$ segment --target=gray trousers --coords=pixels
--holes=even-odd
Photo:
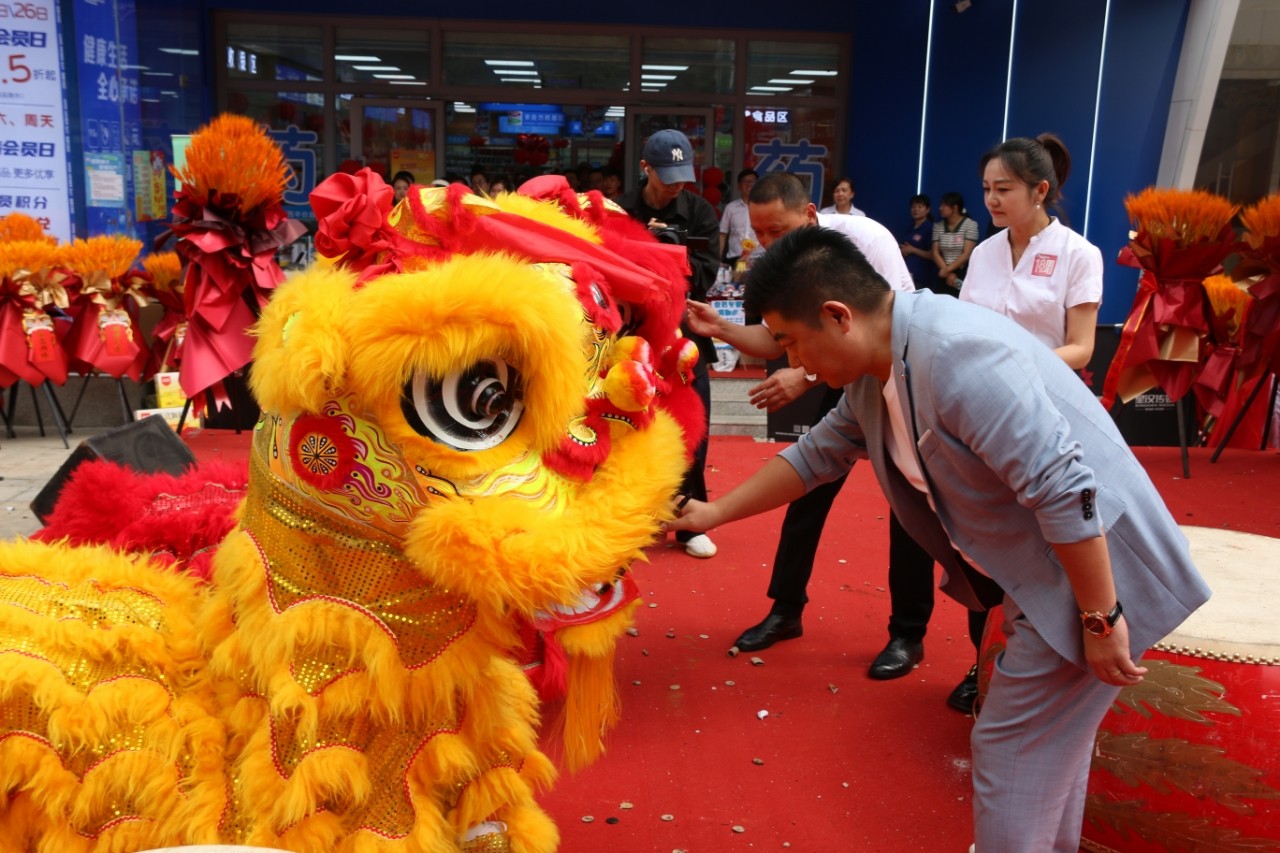
[[[1004,601],[1007,647],[997,660],[988,693],[971,736],[973,763],[975,840],[976,853],[1077,853],[1080,842],[1088,776],[1097,728],[1121,688],[1106,684],[1056,653],[1007,596]]]

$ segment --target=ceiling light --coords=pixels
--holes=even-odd
[[[531,67],[535,65],[534,61],[522,60],[484,60],[485,64],[492,66],[504,66],[527,67]]]
[[[685,71],[690,67],[686,65],[653,65],[645,64],[641,66],[641,71]]]
[[[822,77],[837,76],[839,72],[832,70],[797,69],[790,72],[790,74],[803,77],[813,76]]]
[[[333,57],[338,61],[359,62],[381,62],[381,58],[376,56],[362,55],[337,54]]]
[[[173,77],[176,75],[170,72],[163,72],[147,71],[143,72],[142,76],[153,77]]]
[[[146,103],[160,103],[160,99],[140,98],[141,102]]]
[[[767,81],[771,84],[790,84],[803,85],[812,84],[815,80],[807,79],[785,78],[778,78]]]
[[[668,81],[677,79],[677,75],[649,74],[641,74],[641,80],[655,80]]]
[[[409,74],[375,74],[371,75],[376,79],[393,80],[410,80],[414,79],[414,76]]]
[[[130,65],[126,64],[121,66],[122,69],[127,70],[139,70],[144,71],[149,70],[149,67],[144,65]]]
[[[454,107],[454,111],[457,113],[476,113],[476,108],[468,104],[455,102]]]
[[[395,66],[381,65],[354,65],[353,68],[357,70],[368,71],[400,71],[401,69]]]
[[[520,76],[529,76],[534,77],[539,76],[540,71],[527,69],[503,68],[499,69],[495,69],[494,73],[499,75]]]
[[[766,86],[754,86],[749,88],[749,92],[775,93],[792,91],[792,87]]]
[[[198,50],[191,49],[169,48],[159,48],[158,50],[163,53],[175,55],[194,56],[201,55]]]
[[[427,85],[425,81],[420,81],[409,79],[411,80],[392,80],[388,82],[392,85],[406,85],[423,86]]]

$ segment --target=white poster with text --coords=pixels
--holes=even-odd
[[[17,211],[40,221],[46,232],[65,242],[71,240],[72,228],[68,188],[67,143],[57,7],[55,0],[0,0],[0,217]]]

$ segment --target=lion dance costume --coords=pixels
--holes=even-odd
[[[699,402],[687,385],[697,351],[677,333],[684,293],[683,264],[596,192],[579,197],[554,177],[495,201],[472,195],[464,187],[418,188],[392,210],[390,187],[367,171],[329,178],[313,195],[324,261],[280,285],[257,323],[251,386],[264,412],[253,433],[246,494],[204,580],[151,557],[98,545],[13,541],[0,546],[0,851],[123,851],[182,844],[232,843],[298,850],[548,853],[558,846],[557,828],[534,799],[557,772],[538,744],[539,694],[563,696],[557,730],[569,768],[597,758],[618,710],[610,665],[615,643],[633,617],[636,590],[625,570],[654,538],[698,434]],[[182,495],[158,496],[181,511]]]

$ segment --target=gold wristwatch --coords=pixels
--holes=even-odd
[[[1100,639],[1108,637],[1123,612],[1119,600],[1109,613],[1101,611],[1081,611],[1079,615],[1085,630],[1092,635]]]

